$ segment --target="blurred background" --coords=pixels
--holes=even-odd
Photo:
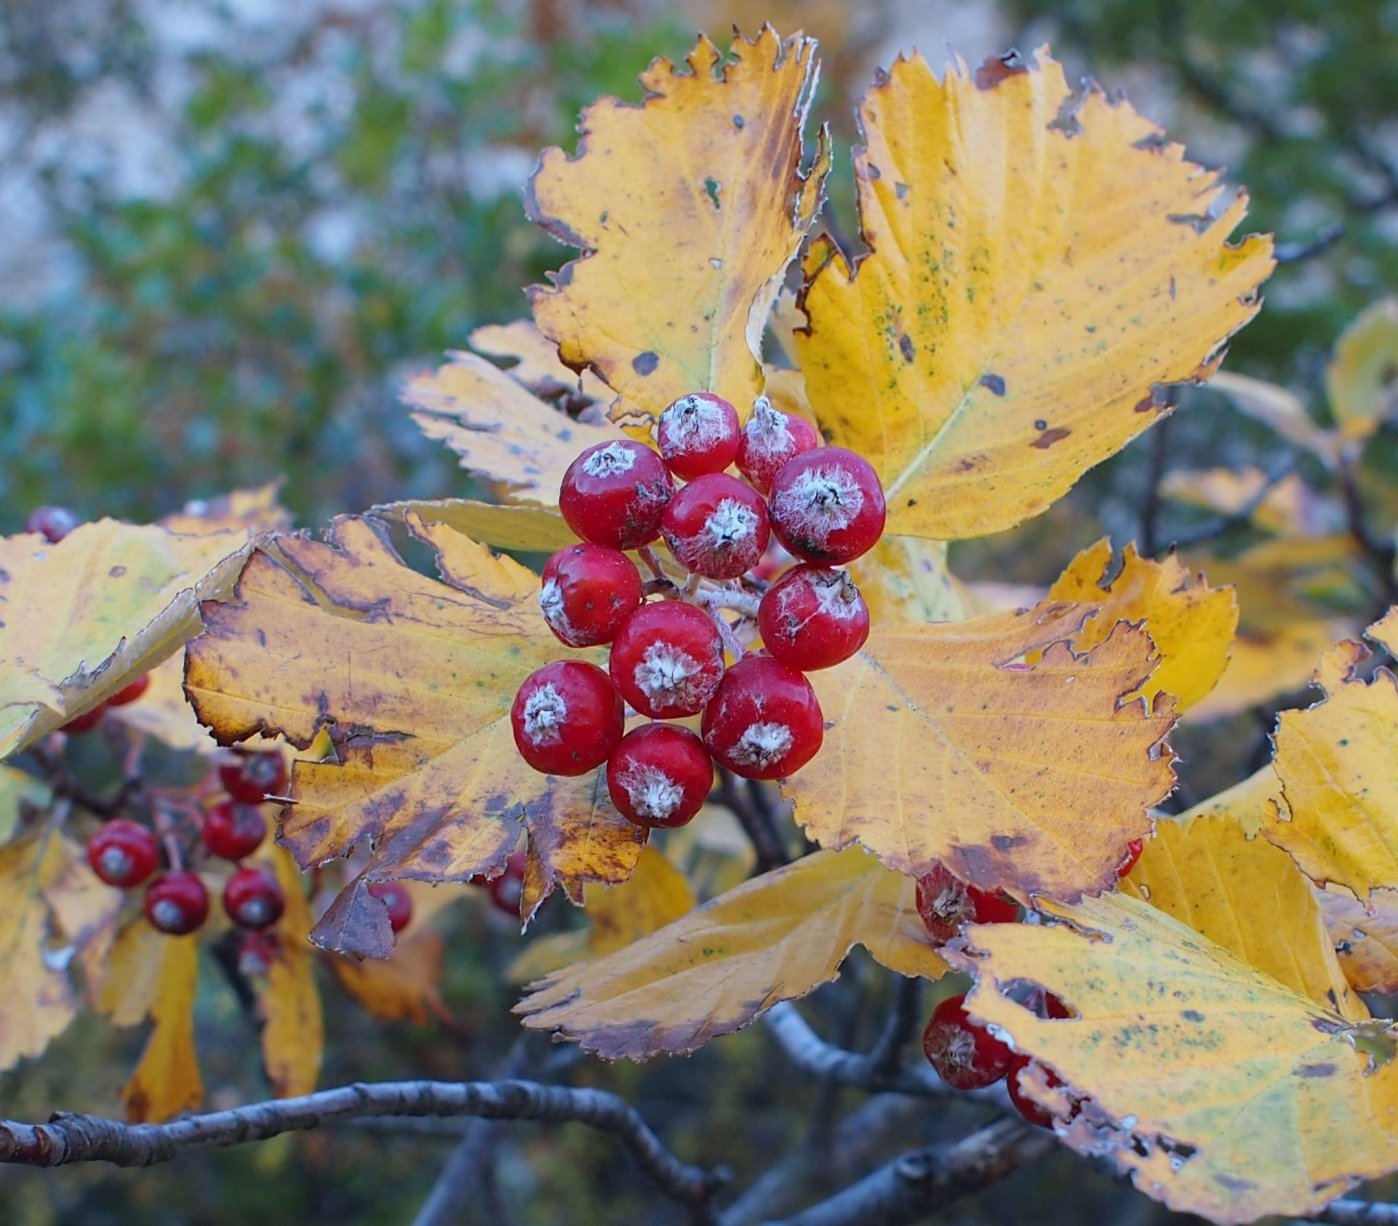
[[[398,406],[398,388],[479,325],[524,315],[522,288],[571,256],[523,219],[521,190],[541,147],[571,143],[578,109],[602,92],[637,101],[636,75],[653,56],[682,57],[701,28],[724,44],[727,29],[765,17],[784,33],[802,27],[822,40],[824,71],[814,114],[832,120],[839,145],[828,223],[841,236],[857,233],[848,174],[854,105],[876,66],[915,46],[935,64],[1049,43],[1070,72],[1122,90],[1204,164],[1223,167],[1254,199],[1248,227],[1276,232],[1287,260],[1267,286],[1267,309],[1236,341],[1228,366],[1290,386],[1324,420],[1323,370],[1336,335],[1364,307],[1398,289],[1398,3],[1382,0],[860,0],[662,2],[629,0],[4,0],[0,5],[0,532],[16,532],[34,504],[62,502],[89,516],[151,520],[191,499],[290,475],[283,497],[304,526],[390,498],[449,496],[463,489],[453,455],[421,437]],[[184,1160],[159,1172],[0,1172],[0,1221],[25,1222],[409,1222],[451,1149],[452,1137],[343,1131]],[[803,1082],[757,1032],[648,1072],[586,1068],[574,1078],[626,1091],[684,1157],[733,1164],[741,1188],[762,1171],[762,1159],[810,1122],[858,1103]],[[1267,464],[1278,441],[1210,391],[1188,391],[1166,437],[1157,429],[1092,474],[1058,509],[1016,532],[958,553],[966,573],[1040,584],[1105,530],[1120,544],[1135,533],[1142,485],[1170,466]],[[520,942],[481,910],[469,910],[452,929],[445,991],[455,1022],[419,1028],[332,1010],[326,1085],[365,1077],[490,1075],[516,1035],[500,973]],[[473,1220],[590,1223],[678,1220],[609,1141],[581,1129],[517,1127]],[[0,1112],[38,1119],[54,1108],[111,1110],[140,1038],[81,1023],[37,1066],[0,1077]],[[956,1221],[1158,1221],[1170,1216],[1064,1155],[954,1213]],[[229,992],[201,998],[201,1056],[215,1105],[257,1098],[255,1038]],[[857,959],[840,990],[818,993],[811,1016],[842,1043],[869,1042],[888,986]],[[884,1154],[963,1127],[957,1112],[908,1108],[881,1122]]]

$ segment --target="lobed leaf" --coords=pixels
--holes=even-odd
[[[201,1104],[204,1092],[195,1049],[193,1015],[197,987],[199,936],[194,934],[180,937],[165,937],[160,951],[159,978],[149,1012],[154,1025],[136,1069],[122,1091],[129,1119],[138,1123],[157,1123]]]
[[[276,1097],[286,1097],[312,1093],[317,1082],[323,1056],[324,1038],[321,999],[316,981],[309,938],[311,915],[300,872],[290,854],[278,848],[270,848],[264,862],[275,874],[287,902],[275,932],[275,953],[270,962],[266,986],[259,999],[259,1013],[263,1021],[261,1039],[264,1067]]]
[[[1367,907],[1346,890],[1336,887],[1316,890],[1316,896],[1342,969],[1350,986],[1357,992],[1398,993],[1398,891],[1386,889],[1372,891]]]

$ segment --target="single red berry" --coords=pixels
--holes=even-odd
[[[1012,1054],[1010,1048],[971,1020],[965,1009],[965,995],[957,995],[942,1001],[934,1011],[923,1034],[923,1047],[927,1058],[942,1079],[954,1088],[964,1090],[983,1088],[1006,1076]]]
[[[239,926],[251,929],[265,929],[276,923],[285,910],[285,896],[281,885],[273,874],[261,867],[240,867],[230,875],[225,884],[223,894],[223,906],[230,919]]]
[[[267,819],[258,806],[239,804],[230,799],[216,804],[205,813],[202,826],[202,840],[207,850],[214,856],[236,862],[248,856],[260,846],[267,833]]]
[[[850,658],[864,645],[870,630],[870,613],[855,583],[845,571],[804,564],[791,570],[765,593],[758,609],[758,627],[766,650],[777,660],[803,672],[832,667]]]
[[[270,796],[281,795],[286,786],[288,777],[284,760],[280,752],[234,749],[235,759],[219,766],[219,778],[222,785],[234,800],[244,804],[259,804]]]
[[[765,494],[770,488],[773,478],[785,463],[797,455],[819,447],[819,437],[813,425],[802,418],[786,414],[774,408],[766,396],[759,396],[743,431],[736,458],[738,469],[756,489]]]
[[[651,718],[672,718],[699,713],[714,694],[724,674],[724,652],[721,636],[712,618],[700,608],[679,601],[667,600],[640,606],[612,642],[609,665],[611,675],[625,700],[636,710]]]
[[[83,733],[91,730],[99,725],[107,710],[109,703],[103,702],[88,711],[76,716],[61,727],[59,731],[69,734]]]
[[[610,677],[594,664],[575,661],[555,661],[534,672],[521,684],[510,713],[515,742],[523,759],[538,772],[575,777],[602,765],[621,739],[624,725],[624,705]]]
[[[161,932],[173,935],[185,935],[198,929],[207,918],[209,903],[207,891],[201,879],[195,873],[184,871],[172,871],[158,878],[147,888],[144,900],[144,912],[151,925]]]
[[[32,511],[24,524],[24,531],[43,535],[51,543],[58,543],[78,526],[81,522],[75,511],[61,506],[41,506]]]
[[[1131,840],[1127,843],[1125,853],[1122,860],[1117,869],[1117,878],[1121,879],[1129,875],[1141,857],[1143,850],[1143,839],[1137,838]]]
[[[413,905],[411,896],[403,884],[397,881],[385,881],[368,884],[368,893],[384,902],[387,909],[391,929],[395,934],[401,931],[410,923],[413,913]]]
[[[953,939],[966,923],[1011,923],[1019,920],[1020,904],[1005,896],[981,890],[960,880],[940,862],[928,873],[916,879],[916,906],[930,934],[941,944]]]
[[[1068,1004],[1055,994],[1043,989],[1036,989],[1031,1003],[1037,1015],[1059,1021],[1077,1016]]]
[[[142,674],[107,700],[107,706],[112,707],[127,705],[138,700],[148,690],[150,683],[149,674]]]
[[[1025,1120],[1042,1128],[1050,1129],[1054,1127],[1055,1118],[1048,1108],[1035,1101],[1020,1085],[1019,1076],[1022,1071],[1031,1067],[1042,1069],[1047,1085],[1051,1087],[1060,1087],[1065,1084],[1052,1070],[1042,1065],[1026,1053],[1014,1052],[1011,1056],[1010,1064],[1006,1074],[1006,1085],[1011,1102]]]
[[[140,885],[157,870],[160,860],[160,848],[157,838],[151,829],[133,820],[120,818],[108,822],[89,839],[87,846],[87,859],[94,873],[106,884],[126,889]]]
[[[785,463],[773,480],[769,508],[773,531],[792,554],[810,561],[837,564],[851,561],[870,550],[882,535],[886,518],[885,498],[877,474],[865,459],[843,448],[825,446],[799,455]]]
[[[500,912],[518,921],[522,902],[527,856],[525,851],[517,850],[510,855],[503,872],[485,883],[492,905]]]
[[[792,775],[815,756],[823,740],[823,716],[812,686],[800,672],[764,654],[746,656],[726,671],[716,693],[703,712],[702,740],[718,764],[745,778],[774,779]]]
[[[737,413],[731,403],[711,393],[694,393],[679,398],[664,410],[657,421],[656,438],[660,453],[670,471],[680,478],[690,480],[705,474],[720,472],[731,464],[737,456],[741,434]]]
[[[544,566],[539,604],[545,620],[557,638],[570,647],[584,647],[610,642],[627,619],[641,603],[643,596],[641,577],[634,563],[622,551],[592,544],[578,544],[555,553]]]
[[[712,787],[714,772],[712,761],[700,738],[686,728],[671,724],[653,723],[640,726],[626,735],[607,762],[607,786],[615,807],[632,823],[643,828],[658,827],[671,828],[685,825],[700,810]]]
[[[667,544],[678,561],[693,573],[716,579],[734,579],[758,564],[769,541],[771,531],[766,503],[752,488],[726,473],[716,473],[699,476],[674,494],[662,517],[662,530]]]
[[[268,974],[278,952],[278,939],[274,933],[253,930],[241,933],[237,949],[237,967],[239,974],[248,979],[264,976]]]
[[[654,541],[660,534],[661,517],[673,491],[673,480],[658,453],[635,440],[618,440],[590,447],[579,455],[565,472],[560,488],[559,505],[562,515],[574,532],[585,541],[616,549],[635,549]]]

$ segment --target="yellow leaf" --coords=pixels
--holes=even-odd
[[[862,653],[842,665],[810,675],[828,724],[823,749],[783,787],[796,804],[796,817],[823,846],[840,848],[857,839],[895,870],[922,875],[942,860],[961,878],[983,889],[1068,897],[1112,887],[1125,844],[1150,829],[1145,810],[1173,788],[1171,755],[1160,746],[1174,719],[1167,703],[1147,713],[1142,701],[1122,702],[1148,680],[1156,659],[1145,632],[1119,624],[1107,640],[1081,656],[1068,649],[1091,609],[1080,605],[1043,603],[1027,613],[994,614],[950,624],[876,624]],[[1029,653],[1043,653],[1037,664],[1024,662]]]
[[[247,532],[176,536],[155,525],[138,526],[103,520],[81,526],[55,545],[34,534],[0,539],[0,758],[10,755],[99,703],[173,653],[198,630],[198,602],[227,592],[246,550]]]
[[[1233,643],[1231,659],[1214,691],[1189,712],[1190,722],[1202,722],[1235,714],[1265,703],[1281,695],[1305,688],[1314,669],[1314,661],[1346,627],[1346,622],[1322,619],[1302,621],[1292,625],[1269,628],[1241,628]]]
[[[947,543],[908,537],[885,536],[870,551],[851,565],[851,572],[869,608],[872,624],[881,625],[894,621],[929,622],[958,620],[968,615],[968,593],[947,567]]]
[[[975,926],[967,938],[976,955],[951,951],[948,958],[977,976],[968,1011],[1053,1068],[1076,1093],[1090,1097],[1072,1121],[1057,1128],[1069,1147],[1100,1157],[1131,1176],[1137,1188],[1173,1208],[1224,1223],[1247,1222],[1268,1214],[1307,1216],[1355,1182],[1398,1167],[1398,1044],[1388,1022],[1349,1023],[1143,901],[1110,893],[1072,907],[1052,907],[1061,924]],[[1006,993],[1024,984],[1040,984],[1069,1004],[1075,1017],[1041,1020]],[[1031,1096],[1064,1114],[1064,1093],[1030,1081]]]
[[[457,881],[498,872],[524,829],[529,833],[531,909],[556,881],[625,880],[645,838],[611,806],[599,772],[572,780],[536,774],[517,755],[509,725],[509,700],[527,675],[558,655],[558,645],[537,610],[538,576],[443,526],[426,525],[408,515],[409,532],[435,550],[444,583],[416,573],[401,562],[374,521],[339,519],[328,544],[286,537],[253,556],[238,583],[236,603],[205,606],[206,633],[188,651],[187,689],[201,718],[226,743],[260,732],[282,734],[303,749],[323,726],[329,731],[335,754],[328,761],[296,761],[290,788],[295,801],[282,816],[281,841],[305,868],[348,854],[356,846],[375,847],[364,876],[346,888],[314,929],[316,943],[343,952],[386,957],[392,942],[384,907],[366,893],[368,882],[383,880]]]
[[[783,40],[768,26],[751,41],[737,37],[719,75],[720,52],[702,36],[683,70],[658,58],[640,78],[647,97],[639,107],[606,97],[583,111],[578,154],[549,149],[530,183],[529,216],[583,254],[554,276],[554,286],[531,288],[531,304],[540,330],[558,343],[562,362],[578,370],[588,365],[625,399],[654,416],[680,395],[699,390],[716,392],[746,414],[762,386],[759,359],[763,326],[782,278],[816,211],[829,154],[824,144],[813,171],[801,174],[802,130],[815,75],[814,42],[799,36]]]
[[[1248,836],[1247,827],[1258,823],[1268,800],[1257,795],[1252,813],[1236,818],[1229,814],[1160,820],[1123,888],[1209,938],[1233,955],[1307,998],[1352,1020],[1368,1019],[1368,1010],[1352,993],[1339,964],[1311,884],[1287,855],[1263,839]]]
[[[623,437],[615,425],[579,422],[534,395],[490,362],[471,353],[455,352],[448,363],[431,374],[413,378],[403,392],[403,400],[413,408],[412,418],[427,437],[443,442],[460,457],[461,467],[504,488],[510,500],[556,507],[562,475],[581,451],[594,444]]]
[[[1333,466],[1337,460],[1338,448],[1336,434],[1317,425],[1298,396],[1289,390],[1262,380],[1225,370],[1216,373],[1210,381],[1211,388],[1227,395],[1237,409],[1245,415],[1268,426],[1286,440],[1316,455],[1329,466]]]
[[[1398,990],[1398,892],[1391,890],[1376,890],[1371,893],[1368,908],[1346,891],[1334,886],[1317,891],[1317,898],[1336,949],[1340,965],[1350,985],[1358,992],[1392,993]]]
[[[1337,342],[1333,359],[1326,373],[1326,386],[1331,409],[1343,435],[1350,439],[1365,439],[1398,410],[1398,298],[1388,298],[1375,303],[1359,315],[1346,329]]]
[[[874,463],[888,492],[888,532],[953,540],[1004,530],[1047,508],[1091,468],[1157,420],[1162,385],[1208,377],[1227,338],[1256,313],[1256,289],[1273,267],[1268,239],[1254,237],[1233,248],[1225,241],[1244,216],[1247,198],[1240,194],[1213,216],[1223,191],[1215,176],[1184,160],[1181,146],[1160,142],[1160,129],[1094,88],[1074,102],[1060,66],[1041,51],[1034,62],[990,61],[973,74],[959,64],[939,83],[921,57],[900,58],[864,99],[860,119],[867,146],[855,156],[861,232],[872,250],[854,263],[827,240],[814,245],[806,260],[808,331],[796,334],[799,362],[818,423],[830,441],[858,452]]]
[[[211,499],[201,499],[188,502],[183,509],[159,520],[160,526],[173,533],[195,535],[244,532],[253,534],[289,530],[291,523],[290,513],[279,504],[278,497],[282,482],[278,480],[260,487],[234,491]]]
[[[150,1011],[155,1024],[134,1074],[122,1091],[129,1119],[137,1123],[158,1122],[198,1106],[203,1099],[203,1088],[194,1045],[193,1010],[197,986],[199,937],[195,935],[164,938],[158,990]]]
[[[108,1016],[115,1025],[127,1027],[139,1024],[150,1014],[159,994],[168,937],[154,928],[140,915],[125,926],[117,936],[109,952],[104,971],[95,994],[94,1006]]]
[[[0,1070],[9,1068],[22,1058],[37,1056],[71,1022],[79,1009],[68,966],[92,943],[109,941],[122,894],[104,885],[87,869],[83,848],[73,840],[49,830],[0,846],[0,1009]]]
[[[1105,640],[1119,620],[1142,621],[1161,658],[1143,692],[1152,697],[1165,692],[1175,697],[1177,710],[1184,711],[1204,698],[1214,687],[1226,667],[1238,617],[1238,605],[1231,590],[1212,589],[1171,555],[1162,561],[1141,558],[1130,543],[1124,548],[1121,569],[1110,582],[1102,582],[1113,555],[1110,543],[1104,538],[1080,553],[1048,591],[1048,599],[1099,604],[1100,610],[1074,639],[1075,650],[1086,650]]]
[[[322,1059],[324,1038],[320,994],[316,983],[308,936],[312,924],[301,876],[291,855],[278,848],[269,849],[266,859],[282,888],[287,903],[275,933],[276,951],[269,964],[266,986],[259,999],[259,1010],[264,1022],[261,1038],[264,1066],[276,1097],[286,1097],[311,1093],[316,1086]]]
[[[855,944],[863,944],[880,963],[904,975],[936,978],[946,971],[915,909],[913,879],[886,870],[859,849],[818,853],[744,883],[656,932],[609,955],[578,963],[536,984],[516,1008],[529,1028],[555,1030],[603,1057],[635,1059],[691,1051],[720,1036],[743,1028],[774,1003],[799,997],[837,976],[839,965]]]
[[[1342,884],[1364,900],[1374,888],[1398,888],[1398,681],[1387,668],[1380,668],[1368,683],[1354,673],[1371,653],[1359,642],[1342,641],[1323,657],[1314,678],[1327,697],[1308,709],[1281,712],[1276,733],[1274,765],[1282,785],[1284,803],[1263,827],[1267,838],[1287,851],[1314,881]],[[1398,649],[1398,611],[1396,607],[1366,633],[1392,650]]]
[[[430,1016],[445,1018],[448,1014],[439,990],[443,966],[443,941],[439,932],[414,927],[398,940],[390,956],[383,960],[360,960],[337,954],[327,954],[331,969],[345,990],[373,1015],[385,1020],[406,1020],[421,1024],[427,1022]]]
[[[426,524],[442,524],[483,544],[499,549],[551,553],[577,543],[578,539],[555,508],[530,505],[497,505],[469,500],[450,499],[438,501],[411,501],[382,504],[372,508],[372,513],[401,521],[412,515]]]
[[[514,361],[506,369],[509,376],[538,396],[551,400],[561,391],[575,402],[587,402],[587,414],[596,414],[595,420],[601,420],[616,398],[615,392],[591,371],[575,372],[559,361],[557,346],[540,332],[531,320],[518,320],[506,325],[488,325],[476,328],[470,335],[470,346],[478,353]]]
[[[1165,475],[1160,487],[1165,497],[1230,517],[1238,516],[1251,505],[1249,520],[1259,530],[1278,534],[1313,535],[1320,531],[1322,522],[1322,504],[1297,473],[1290,473],[1269,485],[1269,475],[1261,468],[1250,466],[1241,468],[1215,468],[1200,470],[1176,470]]]
[[[170,657],[149,671],[150,686],[138,701],[109,709],[109,717],[142,734],[154,737],[170,747],[187,751],[209,754],[217,751],[216,743],[199,723],[184,693],[184,659],[182,653]]]

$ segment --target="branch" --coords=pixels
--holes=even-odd
[[[899,1067],[901,1052],[916,1031],[921,1017],[921,979],[898,975],[894,982],[892,1006],[885,1027],[869,1052],[867,1057],[872,1069],[879,1075],[895,1075]]]
[[[101,1160],[120,1166],[143,1166],[170,1160],[185,1152],[262,1140],[291,1131],[314,1129],[323,1124],[366,1117],[475,1116],[482,1118],[584,1123],[614,1135],[667,1194],[702,1214],[727,1175],[684,1164],[668,1151],[635,1110],[617,1095],[593,1089],[550,1086],[524,1080],[458,1083],[419,1081],[355,1084],[313,1094],[193,1116],[163,1124],[132,1125],[88,1115],[59,1113],[46,1125],[0,1120],[0,1163],[48,1167]]]
[[[862,1226],[870,1222],[893,1226],[919,1221],[964,1196],[979,1191],[1046,1155],[1055,1146],[1054,1134],[1017,1119],[1004,1119],[985,1127],[949,1147],[932,1146],[906,1152],[897,1159],[831,1197],[773,1226]]]
[[[791,861],[776,826],[774,816],[766,805],[760,782],[754,781],[755,786],[745,795],[740,791],[736,778],[725,768],[719,767],[717,771],[719,779],[719,793],[722,803],[731,810],[743,828],[755,851],[754,874],[760,874],[785,865]]]
[[[1309,1216],[1309,1220],[1333,1224],[1337,1226],[1398,1226],[1398,1204],[1365,1202],[1358,1200],[1343,1199],[1334,1201],[1324,1209]]]

